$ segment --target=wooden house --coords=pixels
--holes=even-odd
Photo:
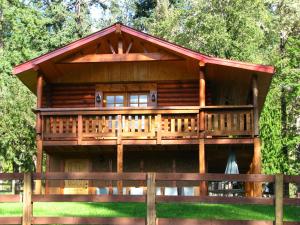
[[[21,64],[14,68],[14,74],[37,96],[36,121],[37,162],[36,171],[42,172],[43,155],[46,156],[46,172],[146,172],[150,171],[159,172],[224,173],[229,152],[235,153],[240,173],[261,173],[261,154],[258,122],[274,71],[273,67],[217,58],[205,55],[117,23],[58,49]],[[111,183],[81,182],[53,182],[47,184],[46,193],[95,193],[98,187],[115,186]],[[249,185],[248,195],[259,195],[260,188]],[[201,194],[206,192],[206,184],[201,184]],[[122,187],[131,184],[118,183],[119,192]]]

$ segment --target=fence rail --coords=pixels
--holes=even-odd
[[[283,222],[283,205],[295,205],[300,206],[300,198],[284,198],[283,193],[283,189],[284,183],[290,182],[300,184],[300,176],[267,175],[253,174],[225,175],[227,174],[206,174],[184,173],[84,173],[66,173],[56,172],[54,173],[0,173],[0,180],[23,180],[24,187],[23,195],[0,195],[0,202],[23,202],[23,217],[0,217],[0,224],[20,224],[24,225],[39,224],[145,224],[150,225],[179,224],[200,224],[204,225],[208,224],[213,225],[232,224],[241,225],[239,224],[271,225],[274,221],[234,221],[181,219],[175,219],[157,218],[155,203],[168,202],[178,203],[185,202],[235,204],[254,204],[275,205],[275,221],[276,225],[293,225],[300,224],[300,222]],[[33,217],[33,208],[31,204],[35,202],[145,202],[147,206],[147,218],[108,218],[56,217]],[[189,181],[200,182],[217,181],[224,181],[228,182],[232,181],[251,182],[259,183],[266,182],[275,182],[275,196],[266,198],[260,197],[240,197],[218,196],[165,196],[156,194],[156,181]],[[146,195],[68,195],[34,194],[34,189],[32,185],[34,180],[69,180],[132,181],[144,181],[147,185],[147,190]]]

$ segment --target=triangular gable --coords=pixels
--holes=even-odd
[[[238,61],[229,60],[212,57],[205,55],[195,51],[191,50],[167,41],[142,32],[129,27],[119,23],[116,24],[94,33],[88,36],[73,42],[65,46],[50,52],[26,62],[19,65],[14,68],[13,73],[16,74],[20,74],[29,70],[34,70],[40,64],[54,59],[60,56],[70,54],[78,49],[83,47],[94,41],[100,38],[113,33],[119,30],[119,32],[124,32],[124,33],[140,39],[146,42],[160,47],[176,54],[182,56],[190,58],[197,60],[202,64],[212,64],[225,66],[248,70],[272,74],[274,73],[274,67],[270,66],[261,65],[246,63]],[[171,59],[171,54],[167,56]]]

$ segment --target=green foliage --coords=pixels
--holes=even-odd
[[[34,1],[26,3],[16,0],[0,0],[0,36],[0,106],[0,163],[0,169],[6,169],[16,171],[33,171],[35,160],[35,116],[32,111],[35,105],[36,100],[34,96],[12,73],[12,67],[15,65],[54,49],[67,43],[90,32],[91,22],[88,16],[88,8],[92,2],[86,3],[86,2],[50,0],[48,1]]]
[[[299,95],[300,76],[299,70],[300,60],[299,44],[300,22],[300,3],[291,0],[287,1],[271,0],[256,0],[252,1],[244,0],[229,1],[201,0],[178,1],[173,5],[167,0],[160,0],[157,4],[152,14],[134,22],[138,27],[141,22],[148,32],[179,44],[206,54],[225,58],[251,62],[255,63],[276,65],[276,71],[260,120],[260,133],[262,140],[263,168],[266,173],[284,172],[291,174],[299,174],[300,169],[299,160],[300,156],[299,147],[300,140],[296,130],[296,119],[300,116]]]
[[[0,152],[2,165],[0,167],[11,169],[15,171],[24,170],[34,170],[33,156],[35,151],[34,134],[34,116],[30,109],[34,106],[35,98],[23,84],[14,76],[11,73],[13,65],[31,57],[42,52],[40,51],[41,40],[35,38],[40,34],[41,24],[39,18],[39,14],[34,10],[25,6],[18,1],[11,1],[1,0],[1,13],[2,17],[1,24],[1,40],[3,40],[3,44],[0,49],[0,113]]]

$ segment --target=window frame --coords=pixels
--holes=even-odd
[[[117,108],[126,107],[127,103],[126,102],[126,93],[122,92],[107,92],[103,94],[104,98],[103,97],[104,103],[105,104],[103,104],[105,108]],[[114,96],[114,106],[107,106],[108,102],[107,104],[107,96]],[[123,96],[123,106],[116,106],[116,104],[120,104],[122,103],[117,103],[116,100],[116,96]]]
[[[128,102],[127,106],[129,107],[136,108],[148,107],[149,105],[149,93],[147,92],[128,92]],[[131,96],[136,96],[134,95],[138,96],[138,100],[137,103],[131,103]],[[148,98],[147,99],[146,103],[141,103],[140,100],[140,96],[141,96],[144,95]],[[131,106],[131,104],[136,104],[139,106]],[[140,104],[146,104],[146,106],[140,106]]]
[[[145,92],[147,91],[143,92],[104,92],[103,95],[103,106],[106,108],[119,108],[123,107],[138,108],[148,107],[150,98],[149,97],[149,92]],[[107,106],[107,96],[114,96],[114,106]],[[135,95],[139,96],[138,97],[138,101],[136,104],[138,104],[138,106],[132,106],[130,105],[135,103],[132,103],[130,97]],[[116,106],[116,104],[122,104],[120,103],[116,103],[116,96],[123,96],[123,106]],[[141,95],[147,96],[147,100],[145,103],[141,103],[140,100],[140,96],[143,96]],[[140,104],[146,104],[146,106],[140,106]]]

